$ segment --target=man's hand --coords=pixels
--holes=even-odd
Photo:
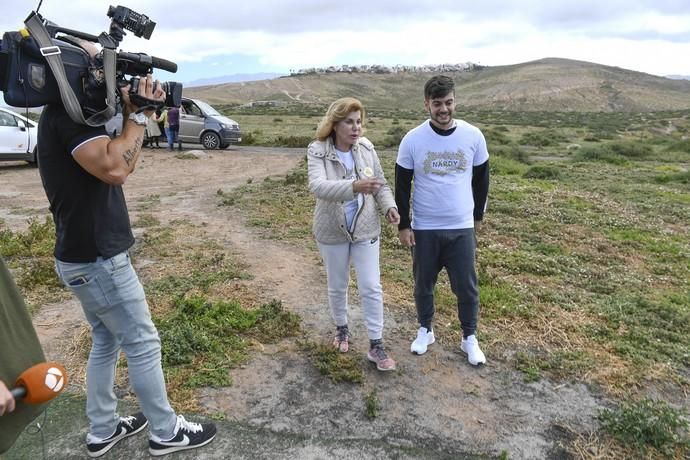
[[[474,223],[475,234],[480,232],[481,228],[482,221],[475,220]]]
[[[404,229],[399,231],[399,239],[402,245],[408,247],[416,246],[415,245],[415,243],[414,234],[412,230],[408,228],[409,229]]]
[[[353,182],[353,191],[356,193],[363,193],[367,194],[376,193],[380,189],[384,182],[382,179],[374,177],[365,179],[357,180]]]
[[[390,208],[386,214],[386,218],[389,223],[395,225],[399,224],[400,220],[400,217],[398,212],[396,208]]]
[[[140,79],[137,94],[142,97],[158,102],[163,102],[165,99],[165,92],[162,88],[158,80],[153,81],[151,73]],[[124,111],[127,114],[136,112],[139,108],[131,102],[129,95],[130,86],[129,84],[121,89],[121,93]],[[156,111],[153,109],[144,111],[144,113],[148,118]]]
[[[6,413],[14,412],[15,406],[15,400],[9,390],[6,386],[4,382],[0,381],[0,417]]]

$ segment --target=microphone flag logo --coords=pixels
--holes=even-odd
[[[51,390],[56,393],[60,392],[62,389],[65,381],[64,376],[61,370],[55,367],[52,367],[47,370],[45,378],[45,385]]]

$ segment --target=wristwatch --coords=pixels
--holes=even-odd
[[[134,121],[137,125],[142,126],[146,126],[148,121],[148,117],[143,113],[130,113],[128,117],[128,119]]]

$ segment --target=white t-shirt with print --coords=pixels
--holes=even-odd
[[[449,229],[473,228],[474,224],[473,212],[474,208],[472,189],[472,168],[487,161],[489,156],[484,136],[478,128],[462,120],[456,120],[456,129],[451,135],[444,136],[437,134],[427,121],[408,132],[401,141],[396,163],[404,168],[413,170],[414,190],[412,200],[412,228],[416,230]]]

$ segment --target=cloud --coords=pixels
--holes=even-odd
[[[172,60],[188,69],[201,66],[206,62],[220,62],[236,54],[255,56],[241,62],[258,64],[264,72],[342,64],[429,64],[473,61],[488,65],[515,63],[550,56],[574,58],[651,72],[690,74],[690,61],[678,57],[690,54],[690,2],[686,0],[573,0],[556,2],[543,0],[460,2],[453,0],[352,0],[348,2],[324,2],[320,0],[277,0],[271,3],[171,0],[166,1],[140,0],[135,7],[158,23],[150,42],[128,35],[122,43],[122,50],[144,52]],[[77,0],[68,2],[44,0],[41,12],[49,19],[63,26],[96,34],[108,28],[109,20],[106,15],[110,0]],[[28,11],[27,2],[5,0],[0,30],[17,30]]]

